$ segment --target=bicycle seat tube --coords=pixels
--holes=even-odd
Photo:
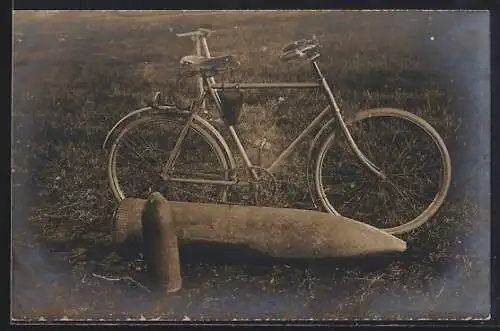
[[[252,177],[255,181],[258,181],[260,177],[258,175],[253,166],[251,161],[248,156],[237,134],[233,125],[227,125],[228,130],[236,144],[238,150],[244,161],[246,166],[250,173]],[[210,80],[206,79],[207,88],[208,92],[212,97],[214,101],[219,112],[219,116],[223,116],[222,102],[220,98],[219,94],[217,90],[213,88],[211,84],[214,84]]]
[[[335,112],[335,115],[339,122],[343,132],[345,135],[351,148],[353,149],[357,157],[375,174],[380,178],[385,179],[386,175],[365,156],[360,150],[356,144],[349,131],[346,124],[341,115],[341,111],[336,101],[325,77],[322,73],[317,62],[314,58],[311,62],[316,73],[321,81],[322,87],[328,99],[328,100]]]

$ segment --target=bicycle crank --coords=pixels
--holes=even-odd
[[[276,196],[278,189],[278,183],[274,175],[264,168],[257,166],[251,167],[259,176],[258,181],[252,183],[252,185],[254,204],[257,206],[270,206],[277,201]]]

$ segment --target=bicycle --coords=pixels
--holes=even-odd
[[[390,108],[378,108],[359,111],[352,119],[344,120],[340,108],[318,63],[320,45],[316,39],[304,39],[285,45],[280,56],[282,61],[305,60],[310,61],[317,80],[312,82],[250,83],[216,83],[214,77],[221,73],[237,69],[240,64],[233,55],[210,57],[206,37],[212,32],[199,29],[207,56],[191,55],[181,58],[181,72],[201,78],[204,92],[186,107],[170,103],[161,104],[161,94],[157,93],[150,105],[127,114],[114,125],[107,135],[104,146],[108,151],[108,176],[115,199],[119,202],[128,196],[143,197],[156,190],[171,200],[226,203],[232,187],[250,187],[254,191],[256,204],[266,191],[261,188],[270,185],[273,193],[276,186],[274,174],[302,141],[317,129],[308,151],[307,165],[307,178],[309,194],[316,208],[335,215],[340,215],[368,223],[374,221],[385,224],[378,227],[392,234],[399,234],[416,229],[432,217],[442,205],[446,197],[451,182],[451,161],[446,145],[437,131],[425,120],[407,111]],[[274,88],[320,89],[329,103],[295,139],[279,155],[270,166],[265,168],[252,163],[235,129],[243,104],[243,89],[270,89]],[[251,177],[250,181],[239,181],[235,160],[227,142],[214,126],[197,114],[202,104],[209,98],[213,101]],[[131,166],[132,156],[125,159],[124,164],[118,164],[119,150],[132,146],[133,157],[144,163],[136,169]],[[161,138],[155,143],[145,144],[141,149],[134,149],[140,143],[145,142],[144,134],[150,138]],[[144,175],[146,170],[153,170],[152,174],[139,179],[139,175]],[[124,176],[119,178],[117,170],[123,166]],[[369,211],[363,211],[360,203],[365,203]],[[372,196],[367,193],[369,189],[376,189]],[[320,127],[322,120],[327,118],[328,122]],[[131,184],[124,192],[126,180]],[[329,183],[339,179],[339,183]]]

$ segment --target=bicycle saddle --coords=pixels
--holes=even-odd
[[[299,58],[302,58],[312,60],[319,56],[319,42],[314,39],[302,39],[293,42],[283,47],[280,57],[281,61],[287,61]]]
[[[239,67],[240,63],[241,62],[237,61],[235,56],[230,55],[208,58],[202,56],[192,55],[182,57],[180,62],[181,66],[189,71],[194,74],[200,74],[208,76],[227,71]]]
[[[199,30],[182,33],[175,34],[179,37],[199,36],[206,37],[210,36],[210,35],[216,31],[205,28],[200,28],[198,29]]]

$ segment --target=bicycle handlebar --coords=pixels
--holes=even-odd
[[[297,58],[306,58],[311,59],[316,57],[320,54],[317,51],[319,44],[317,40],[313,39],[302,39],[291,43],[287,45],[282,49],[282,53],[280,57],[281,61],[288,61]]]
[[[282,49],[280,57],[281,61],[288,61],[299,58],[304,59],[313,59],[319,56],[318,48],[319,44],[317,40],[311,39],[302,39],[297,41],[296,41],[287,45]]]

